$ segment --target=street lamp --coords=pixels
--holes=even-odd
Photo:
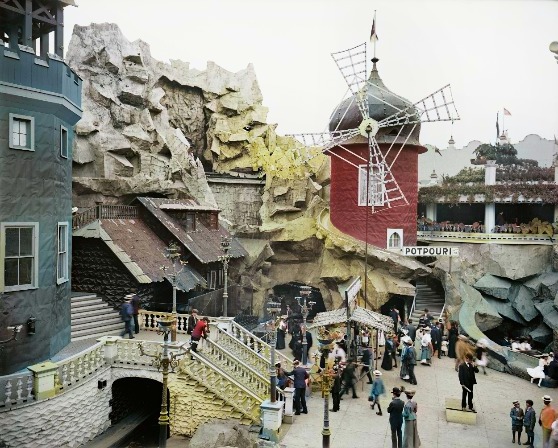
[[[269,372],[270,376],[270,399],[271,403],[276,403],[276,381],[277,373],[275,365],[276,336],[276,316],[280,313],[281,309],[281,303],[272,301],[270,300],[267,304],[267,312],[271,315],[271,319],[270,350],[270,368]]]
[[[231,241],[231,237],[221,237],[221,247],[224,253],[225,254],[218,257],[218,261],[223,262],[224,280],[223,305],[223,314],[226,318],[228,314],[228,266],[231,256],[229,252]]]
[[[168,274],[173,288],[172,305],[173,323],[171,333],[171,342],[175,343],[177,339],[177,322],[178,318],[177,313],[177,276],[183,271],[183,267],[177,271],[176,262],[177,258],[181,265],[186,263],[180,260],[180,249],[177,243],[171,242],[166,249],[165,257],[170,260],[173,268],[173,271]],[[162,266],[161,269],[165,274],[168,268],[167,266]]]
[[[162,397],[160,415],[158,421],[160,429],[159,434],[159,448],[165,448],[166,444],[169,422],[169,418],[167,402],[167,388],[169,368],[170,366],[172,373],[178,365],[178,360],[176,354],[172,353],[169,354],[169,350],[168,337],[172,330],[173,325],[176,321],[171,317],[166,316],[159,319],[157,334],[164,336],[163,349],[163,353],[159,352],[155,354],[148,353],[144,350],[143,343],[138,344],[142,356],[148,356],[154,358],[151,363],[154,366],[159,370],[162,368],[163,380],[162,389]]]
[[[316,302],[308,302],[308,298],[311,293],[311,286],[301,286],[300,291],[302,302],[301,308],[303,319],[303,333],[302,344],[303,348],[302,357],[302,361],[303,365],[307,365],[307,349],[306,326],[306,320],[310,310],[315,303]]]
[[[332,363],[329,359],[328,355],[333,345],[334,341],[330,338],[329,333],[323,326],[318,329],[318,343],[322,352],[322,355],[326,361],[324,367],[318,371],[318,375],[320,375],[321,383],[322,398],[324,398],[324,411],[322,435],[322,448],[329,448],[331,432],[329,428],[329,397],[333,379],[337,374],[332,367]],[[314,354],[315,364],[319,366],[318,353]]]

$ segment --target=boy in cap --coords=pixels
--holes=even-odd
[[[524,412],[520,406],[520,402],[517,400],[513,402],[513,406],[510,411],[510,414],[512,426],[512,443],[515,443],[515,436],[517,431],[517,438],[518,444],[521,444],[520,440],[523,427]]]
[[[129,338],[134,339],[132,327],[133,323],[132,321],[133,313],[133,308],[131,302],[133,294],[129,294],[124,297],[124,302],[121,307],[120,314],[121,318],[125,325],[123,332],[121,333],[121,337],[123,337],[127,334],[129,334]]]
[[[378,412],[375,413],[381,417],[382,413],[380,403],[379,396],[385,394],[385,388],[383,382],[381,378],[382,373],[378,370],[373,371],[374,377],[374,381],[371,387],[369,398],[371,408],[374,409],[375,405],[378,404]]]
[[[536,421],[536,414],[533,408],[533,400],[526,400],[526,406],[525,413],[523,421],[523,425],[528,438],[524,445],[528,445],[533,448],[534,442],[534,429]]]
[[[391,428],[392,448],[402,448],[402,430],[403,418],[402,414],[404,407],[404,402],[400,398],[402,390],[400,388],[394,387],[392,391],[393,398],[388,407],[387,411],[390,415],[389,419]]]
[[[542,432],[543,446],[544,448],[548,447],[550,437],[551,433],[551,427],[552,423],[556,420],[557,416],[556,410],[551,406],[552,399],[548,394],[542,397],[544,405],[543,409],[541,411],[538,422],[541,427],[542,425]]]

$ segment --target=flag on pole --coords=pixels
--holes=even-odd
[[[496,131],[497,129],[497,141],[500,135],[499,124],[499,112],[497,112]]]
[[[503,110],[504,115],[512,116],[511,115],[511,114],[505,107]]]
[[[370,39],[371,42],[375,42],[379,40],[377,35],[376,32],[376,27],[375,23],[376,15],[374,15],[373,23],[372,25]]]

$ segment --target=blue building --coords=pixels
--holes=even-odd
[[[69,343],[70,339],[72,151],[74,136],[73,128],[82,115],[81,104],[82,80],[64,63],[63,20],[64,7],[74,4],[73,0],[19,0],[0,3],[0,340],[9,339],[14,332],[7,327],[23,325],[17,338],[0,346],[0,375],[8,374],[49,358]]]

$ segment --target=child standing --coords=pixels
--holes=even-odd
[[[536,413],[533,407],[533,400],[526,400],[526,406],[525,413],[523,421],[523,425],[528,438],[526,444],[533,448],[534,444],[534,431],[536,420]]]
[[[517,431],[517,440],[519,445],[521,445],[520,438],[521,440],[521,435],[523,427],[524,411],[520,408],[520,404],[517,400],[513,402],[513,407],[511,408],[510,415],[512,422],[512,443],[515,443],[515,436]]]
[[[369,398],[371,408],[374,409],[375,405],[378,404],[378,412],[375,413],[381,417],[382,413],[379,396],[385,394],[385,388],[383,382],[381,378],[382,372],[378,370],[373,371],[374,377],[374,381],[371,387]]]

